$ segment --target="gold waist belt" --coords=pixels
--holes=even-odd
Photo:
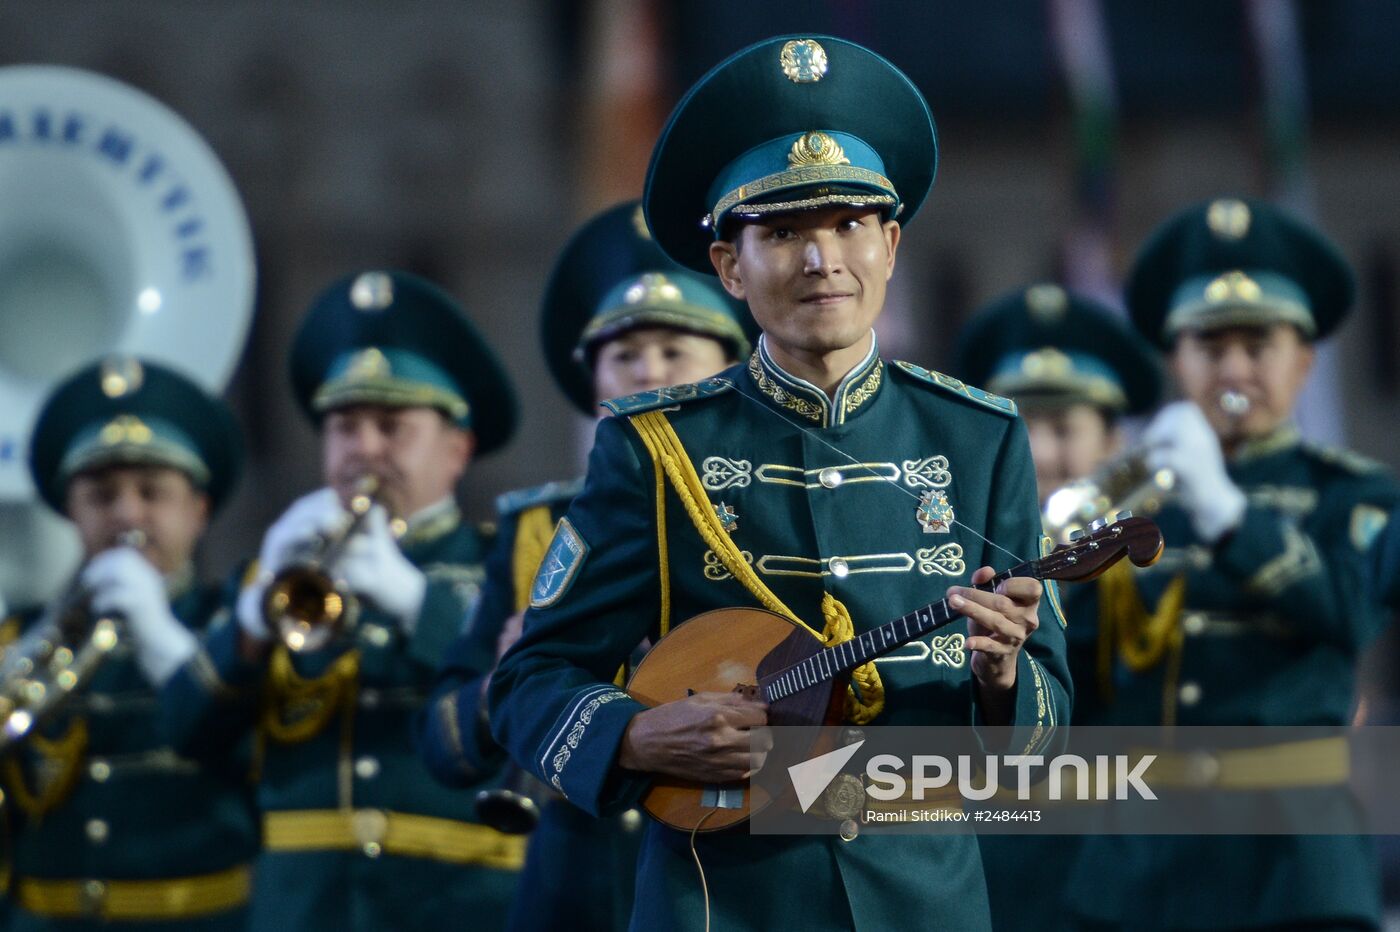
[[[472,864],[507,870],[520,870],[524,861],[526,837],[505,834],[483,825],[427,816],[374,809],[326,809],[268,812],[264,818],[263,844],[266,850],[284,852],[338,850],[357,850],[372,858],[387,854],[461,864]]]
[[[192,919],[230,910],[248,903],[251,886],[251,870],[245,864],[219,872],[195,876],[154,880],[63,880],[20,878],[15,883],[15,898],[19,907],[33,914],[55,919],[91,918],[118,921],[150,921]]]
[[[1173,788],[1280,789],[1346,784],[1350,776],[1349,748],[1344,735],[1255,747],[1217,751],[1146,751],[1159,755],[1151,766],[1147,779],[1148,785]]]
[[[1157,755],[1143,779],[1151,789],[1179,789],[1266,790],[1340,785],[1348,782],[1350,775],[1349,749],[1344,736],[1335,736],[1247,748],[1212,751],[1179,751],[1163,749],[1133,749],[1128,753],[1129,765],[1149,754]],[[1094,761],[1090,759],[1087,775],[1082,784],[1073,768],[1062,770],[1060,799],[1049,801],[1049,779],[1040,779],[1030,787],[1029,803],[1040,804],[1084,803],[1079,797],[1082,791],[1091,800],[1100,775]],[[1002,787],[994,797],[1000,802],[1014,804],[1018,802],[1016,789]],[[1110,770],[1106,784],[1110,792],[1114,791],[1116,775]]]

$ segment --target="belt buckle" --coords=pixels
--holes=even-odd
[[[382,847],[388,826],[388,816],[384,811],[376,809],[364,809],[353,812],[351,821],[352,835],[366,857],[377,858],[382,852]]]
[[[84,916],[95,918],[102,915],[107,899],[107,883],[93,878],[80,882],[78,891],[79,907]]]

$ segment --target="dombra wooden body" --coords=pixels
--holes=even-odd
[[[769,726],[840,724],[850,670],[963,617],[944,598],[828,649],[809,631],[781,615],[761,609],[740,607],[712,610],[689,619],[663,637],[637,666],[626,691],[649,708],[702,692],[738,692],[767,703]],[[1078,583],[1094,578],[1125,557],[1138,567],[1154,564],[1164,548],[1160,531],[1151,519],[1129,516],[1109,525],[1099,522],[1074,543],[1062,545],[1040,559],[1020,564],[975,587],[987,591],[1016,576]],[[742,784],[710,785],[657,774],[642,806],[660,822],[682,831],[714,831],[738,825],[776,801],[763,786]]]
[[[737,607],[714,610],[691,618],[658,642],[637,667],[627,687],[629,695],[651,707],[702,692],[739,692],[757,699],[759,681],[820,652],[824,647],[817,638],[787,618],[763,609]],[[775,801],[763,787],[734,784],[727,788],[742,795],[742,803],[733,809],[704,805],[706,784],[658,775],[643,803],[649,814],[671,827],[690,832],[707,814],[702,831],[718,830],[741,823]],[[815,725],[840,722],[848,678],[844,674],[769,703],[768,723],[777,726]]]

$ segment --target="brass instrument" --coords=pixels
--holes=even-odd
[[[355,626],[359,612],[359,601],[343,581],[335,578],[334,569],[346,546],[360,530],[370,510],[377,502],[379,479],[371,474],[359,480],[349,503],[351,519],[339,532],[319,537],[301,558],[278,572],[269,584],[263,599],[263,614],[269,626],[292,653],[316,651]]]
[[[1046,500],[1042,513],[1043,531],[1058,545],[1072,542],[1096,521],[1107,519],[1116,514],[1154,514],[1175,488],[1176,474],[1170,469],[1152,470],[1147,466],[1146,447],[1137,447],[1124,454],[1109,460],[1089,477],[1072,482],[1052,493]]]
[[[1055,491],[1047,498],[1042,511],[1043,531],[1058,544],[1068,543],[1095,521],[1121,512],[1151,515],[1157,512],[1175,488],[1177,478],[1171,469],[1151,470],[1147,464],[1147,447],[1140,445],[1107,461],[1090,477],[1074,481]],[[1226,390],[1217,395],[1215,403],[1219,410],[1231,418],[1241,419],[1250,413],[1252,403],[1248,396],[1233,390]]]
[[[64,596],[55,602],[36,625],[0,654],[0,752],[20,742],[88,681],[121,640],[124,620],[119,614],[97,614],[91,609],[91,592],[76,580]],[[115,546],[143,547],[147,536],[135,528],[120,535]]]

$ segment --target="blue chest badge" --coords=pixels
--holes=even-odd
[[[589,551],[587,543],[566,518],[561,518],[532,585],[530,606],[537,609],[549,607],[558,602],[568,591],[582,566]]]

